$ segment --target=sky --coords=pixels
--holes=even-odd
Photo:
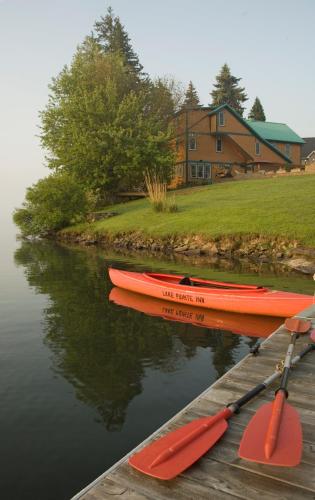
[[[315,0],[193,0],[110,0],[0,0],[0,224],[8,220],[14,207],[20,206],[24,198],[26,188],[49,173],[38,139],[40,121],[38,114],[46,105],[48,97],[48,85],[52,77],[57,76],[65,64],[69,64],[76,48],[93,29],[94,22],[106,13],[110,4],[128,32],[134,49],[146,71],[151,77],[170,75],[187,87],[189,80],[192,80],[204,105],[210,102],[209,92],[222,65],[227,62],[234,76],[240,77],[249,97],[246,116],[257,95],[263,104],[268,121],[285,122],[302,137],[315,136],[315,108],[314,91],[315,87],[314,44]]]

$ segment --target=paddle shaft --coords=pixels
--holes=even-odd
[[[295,342],[298,336],[297,332],[302,333],[306,333],[311,326],[311,321],[304,321],[297,318],[290,318],[285,321],[285,325],[288,330],[292,332],[290,342],[285,360],[280,387],[280,389],[286,389],[291,363]],[[275,373],[266,379],[263,383],[259,384],[237,401],[228,406],[232,411],[234,413],[239,411],[241,407],[267,387],[282,374],[278,370]],[[293,361],[297,358],[297,361],[313,348],[310,343],[299,355],[295,357]]]
[[[277,439],[280,427],[285,402],[288,396],[287,388],[290,371],[293,352],[296,340],[298,337],[298,333],[292,333],[290,342],[285,359],[284,367],[279,388],[277,389],[273,406],[271,417],[266,436],[264,451],[267,459],[270,459],[275,449],[277,443]]]
[[[249,391],[246,394],[236,401],[228,405],[228,407],[231,411],[231,414],[239,412],[241,407],[243,406],[252,399],[273,383],[277,379],[281,376],[281,372],[277,369],[273,374],[266,378],[263,382],[259,384]],[[315,349],[315,343],[310,343],[297,355],[293,358],[289,365],[289,371],[290,369],[290,365],[293,366],[297,364],[305,355]],[[283,381],[287,384],[288,376],[283,374],[282,377]],[[286,356],[285,367],[288,362],[288,356]]]

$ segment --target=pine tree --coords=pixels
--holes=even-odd
[[[197,91],[192,82],[193,81],[190,81],[187,89],[185,95],[185,99],[183,105],[183,107],[187,108],[191,108],[196,107],[200,105],[199,97]]]
[[[215,107],[224,104],[229,104],[233,108],[242,116],[245,108],[241,105],[248,99],[245,92],[245,88],[238,85],[241,78],[238,78],[232,75],[229,66],[226,64],[224,64],[221,69],[220,73],[216,77],[216,82],[214,85],[215,89],[210,93],[212,100],[211,106]]]
[[[142,73],[143,67],[140,63],[138,56],[134,51],[131,44],[129,36],[119,18],[114,16],[114,13],[111,7],[109,7],[106,16],[101,18],[101,20],[96,22],[94,26],[97,34],[96,38],[99,43],[105,52],[106,53],[119,53],[123,57],[125,61],[139,77],[147,76]]]
[[[249,114],[248,117],[251,120],[262,121],[266,121],[266,118],[262,104],[258,97],[256,97],[256,98]]]

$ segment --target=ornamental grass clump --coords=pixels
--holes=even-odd
[[[168,206],[167,208],[168,212],[173,213],[178,211],[178,206],[176,202],[175,195],[174,193],[172,197],[168,201]]]
[[[171,199],[167,199],[167,183],[160,178],[156,173],[151,174],[148,170],[145,174],[145,182],[149,198],[154,210],[157,212],[177,212],[178,208],[175,199],[175,194]]]
[[[163,212],[167,211],[167,196],[166,194],[167,190],[167,186],[165,182],[164,183],[156,173],[152,174],[147,171],[145,174],[145,182],[149,198],[154,210],[157,212]]]

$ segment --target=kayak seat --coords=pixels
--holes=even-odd
[[[179,284],[191,286],[195,285],[194,284],[190,279],[189,276],[186,276],[182,278],[179,282]]]

